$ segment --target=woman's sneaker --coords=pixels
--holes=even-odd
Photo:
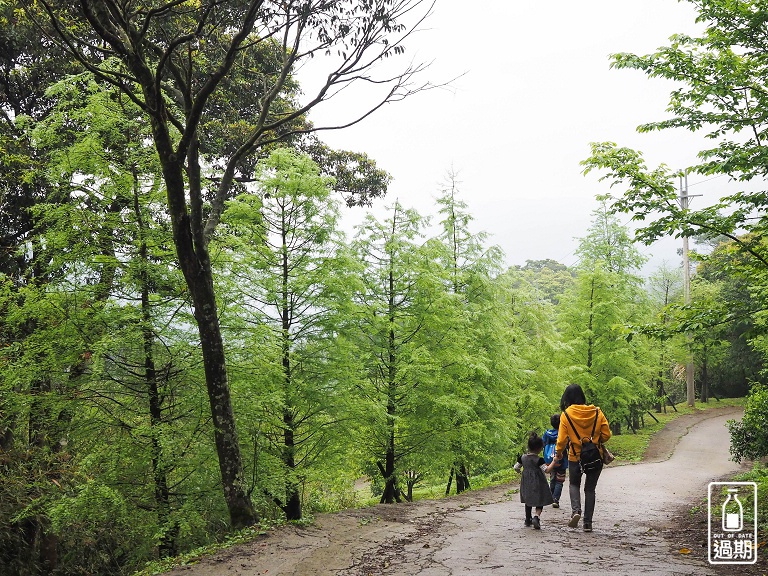
[[[571,528],[576,528],[582,515],[578,512],[574,512],[571,517],[570,521],[568,522],[568,526]]]

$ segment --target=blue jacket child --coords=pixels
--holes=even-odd
[[[564,457],[560,463],[550,475],[550,489],[552,493],[554,508],[559,508],[559,501],[562,491],[568,467],[568,459]],[[560,414],[553,414],[550,419],[550,423],[553,428],[546,431],[542,438],[544,442],[543,458],[548,465],[552,461],[555,453],[555,446],[557,441],[560,418]]]

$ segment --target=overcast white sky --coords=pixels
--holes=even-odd
[[[324,133],[321,137],[333,147],[366,152],[394,177],[387,197],[375,206],[376,210],[396,199],[425,215],[436,214],[434,199],[451,167],[459,173],[460,193],[474,217],[474,230],[488,232],[491,242],[502,247],[508,264],[523,264],[527,259],[552,258],[570,266],[575,263],[576,238],[584,236],[596,206],[595,195],[609,191],[595,173],[584,176],[579,162],[588,156],[590,142],[608,140],[643,151],[650,167],[663,162],[676,169],[695,163],[695,153],[703,147],[701,136],[680,130],[638,135],[636,125],[664,118],[671,84],[634,71],[609,69],[609,54],[619,52],[648,53],[665,44],[673,33],[697,31],[692,5],[674,0],[554,0],[539,2],[437,0],[433,14],[407,45],[407,59],[433,62],[427,74],[435,83],[466,73],[448,90],[433,90],[387,106],[359,125],[341,131]],[[676,250],[681,241],[670,240],[642,250],[653,259],[646,272],[663,260],[678,266]],[[319,125],[343,118],[346,104],[340,100],[313,111],[311,118]],[[705,194],[699,205],[722,194],[725,178],[697,184],[692,177],[690,194]],[[361,221],[364,209],[355,209],[345,217],[349,224]]]

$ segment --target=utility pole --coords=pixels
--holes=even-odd
[[[689,331],[686,335],[687,340],[688,356],[685,369],[686,375],[687,404],[690,408],[695,406],[694,364],[693,360],[692,337]],[[689,240],[687,236],[683,236],[683,260],[684,282],[684,302],[687,307],[691,304],[690,281]],[[687,210],[689,205],[688,182],[688,174],[687,169],[680,174],[680,190],[679,203],[682,210]]]

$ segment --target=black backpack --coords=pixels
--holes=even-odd
[[[598,446],[595,444],[593,439],[599,414],[599,408],[597,408],[592,430],[591,435],[587,438],[582,438],[581,441],[582,444],[579,464],[583,473],[587,473],[595,470],[602,466],[602,458]],[[575,434],[578,437],[578,433],[569,416],[566,410],[564,412]]]

